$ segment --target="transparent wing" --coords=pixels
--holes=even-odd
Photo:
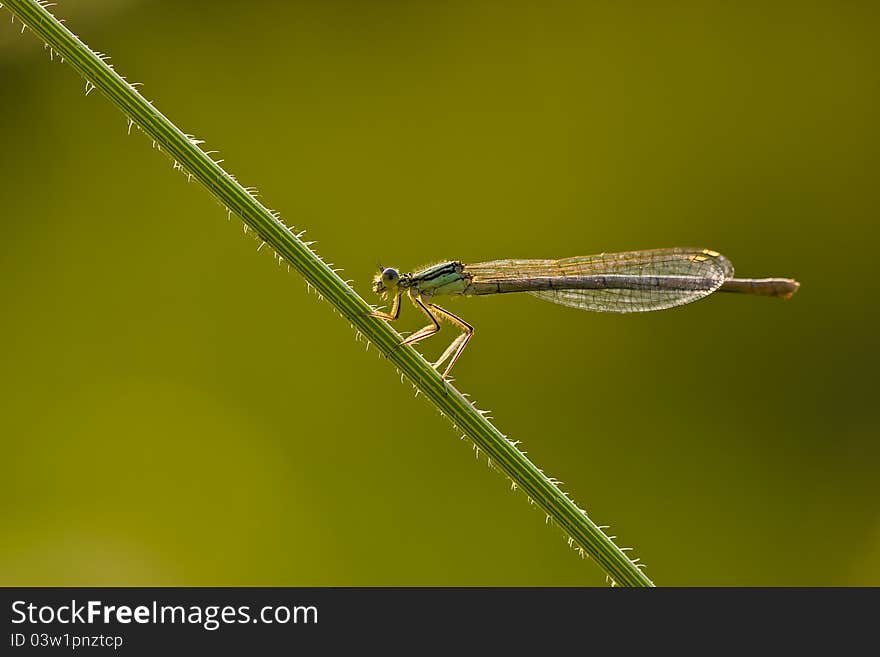
[[[664,309],[693,302],[715,292],[734,272],[732,264],[717,252],[705,249],[673,248],[576,257],[558,260],[501,260],[466,265],[465,272],[473,276],[472,282],[487,289],[494,284],[500,292],[525,291],[547,301],[586,310],[606,312],[640,312]],[[546,284],[554,289],[538,289]]]

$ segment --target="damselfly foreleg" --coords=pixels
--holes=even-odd
[[[392,303],[392,307],[389,313],[387,313],[380,311],[374,311],[370,313],[370,316],[389,321],[394,321],[398,319],[400,314],[401,299],[401,295],[399,292],[394,295],[394,299]]]

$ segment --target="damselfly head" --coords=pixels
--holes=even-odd
[[[392,268],[382,268],[380,265],[380,272],[374,277],[373,284],[373,291],[378,294],[384,294],[390,290],[392,291],[396,289],[400,280],[400,276],[397,270]]]

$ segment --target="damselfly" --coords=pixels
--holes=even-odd
[[[744,293],[789,298],[799,287],[798,281],[786,278],[744,279],[734,278],[734,269],[729,260],[717,252],[706,249],[672,248],[576,257],[558,260],[501,260],[470,264],[454,261],[437,264],[414,273],[399,273],[396,269],[381,267],[373,282],[373,292],[393,298],[390,312],[372,312],[374,317],[389,321],[399,319],[402,294],[407,293],[411,301],[429,318],[431,323],[405,338],[401,344],[414,344],[437,333],[443,318],[463,330],[433,365],[436,370],[448,360],[442,376],[446,377],[473,335],[474,327],[431,301],[434,297],[444,295],[479,295],[525,292],[551,302],[586,310],[623,313],[660,310],[693,302],[716,291]]]

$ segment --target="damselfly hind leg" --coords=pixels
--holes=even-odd
[[[463,333],[456,338],[433,365],[434,369],[438,369],[443,362],[449,359],[449,363],[443,372],[442,376],[445,380],[453,366],[474,334],[474,327],[457,316],[434,304],[430,304],[431,309],[438,314],[463,330]]]

